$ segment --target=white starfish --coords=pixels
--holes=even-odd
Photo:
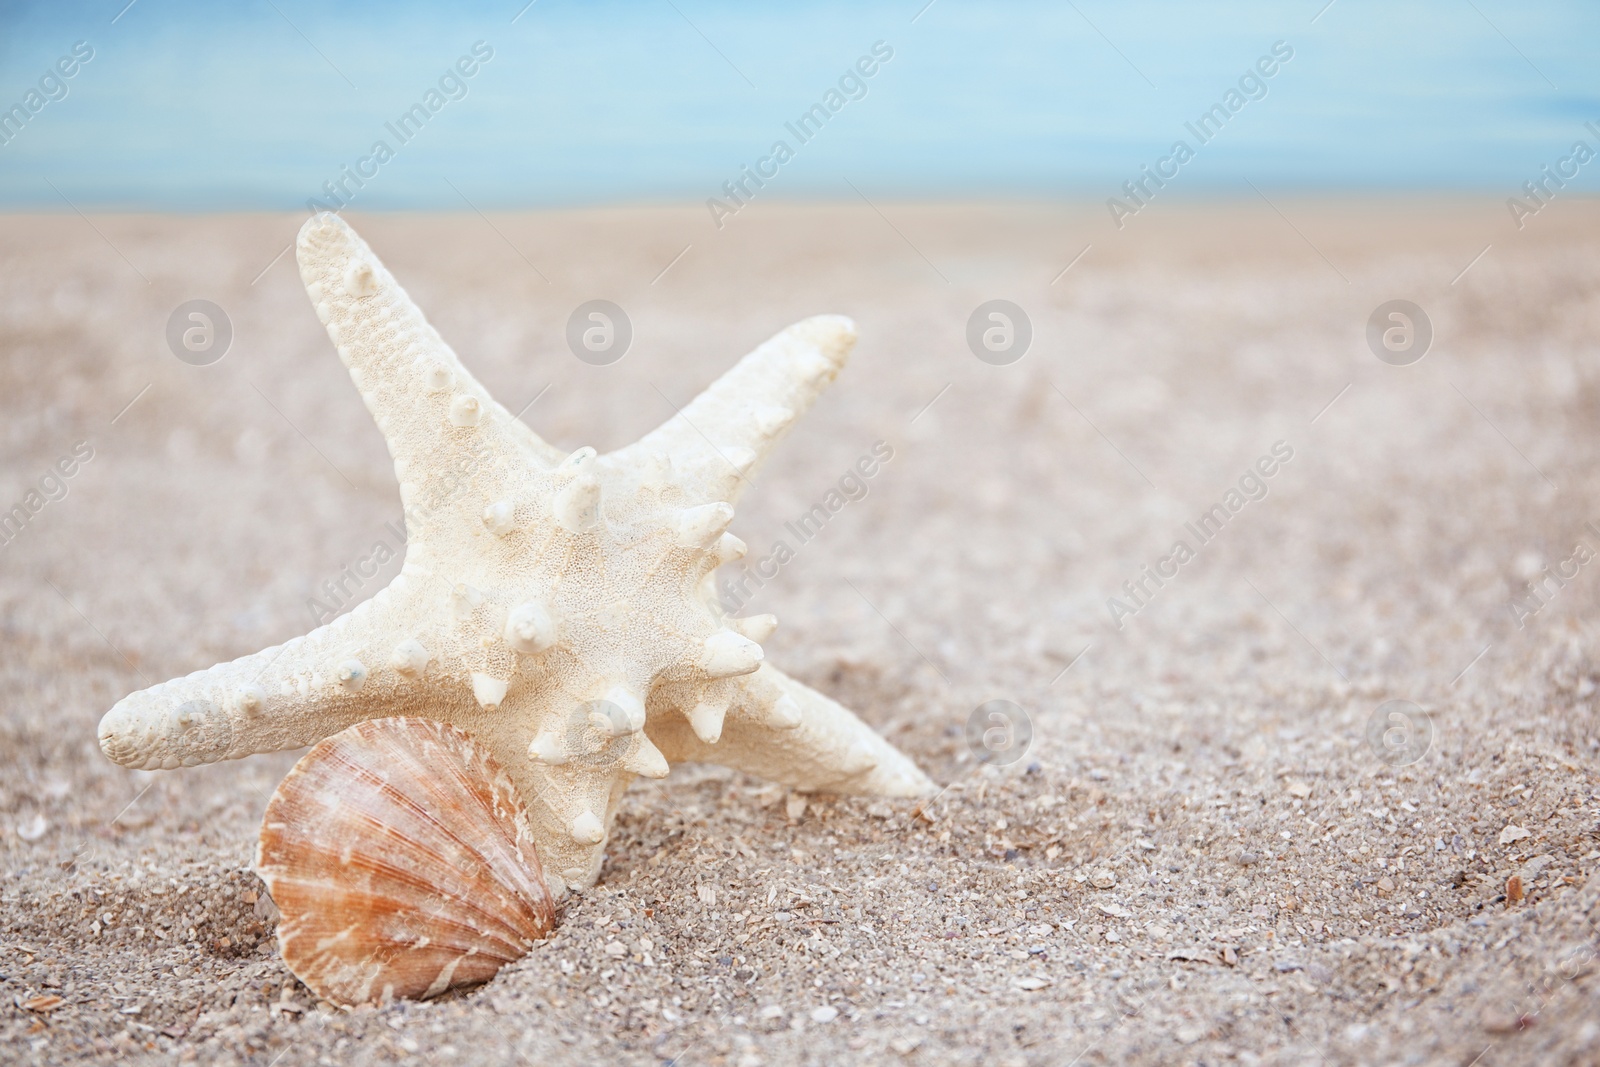
[[[805,790],[914,797],[933,788],[923,772],[842,706],[763,663],[761,645],[777,622],[772,616],[724,617],[710,583],[716,566],[744,555],[744,545],[725,528],[756,464],[839,371],[855,339],[849,319],[822,315],[792,326],[751,353],[666,423],[630,446],[601,457],[588,447],[567,455],[540,439],[487,394],[359,237],[336,215],[309,219],[297,239],[301,279],[393,455],[409,536],[402,570],[388,587],[337,620],[286,644],[137,692],[114,705],[99,725],[105,755],[124,766],[170,769],[312,744],[359,721],[416,714],[452,723],[476,735],[509,770],[532,815],[543,865],[555,891],[592,885],[620,796],[634,776],[664,777],[670,762],[707,760]]]

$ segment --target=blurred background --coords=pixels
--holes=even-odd
[[[1525,5],[1504,0],[1425,0],[1399,5],[1367,0],[978,4],[953,0],[765,5],[683,0],[326,4],[279,0],[217,5],[191,0],[114,0],[108,3],[0,3],[0,106],[12,107],[79,41],[94,55],[0,152],[0,206],[22,209],[104,208],[185,211],[296,209],[384,139],[396,153],[352,200],[362,210],[551,207],[623,202],[704,201],[781,139],[800,147],[784,127],[818,102],[876,41],[893,54],[760,197],[789,199],[877,197],[1111,196],[1180,138],[1199,144],[1185,129],[1279,41],[1292,56],[1183,173],[1176,196],[1249,191],[1247,183],[1303,190],[1477,190],[1509,195],[1600,115],[1600,70],[1592,61],[1600,8],[1576,1]],[[492,54],[404,148],[387,128],[478,43]],[[1595,167],[1576,182],[1592,190]]]

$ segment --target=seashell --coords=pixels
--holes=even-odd
[[[459,728],[425,718],[395,717],[364,721],[318,743],[290,772],[267,805],[256,866],[281,914],[277,935],[284,962],[318,996],[344,1006],[435,996],[451,988],[484,982],[552,931],[556,909],[543,875],[525,809],[508,774],[483,746]]]

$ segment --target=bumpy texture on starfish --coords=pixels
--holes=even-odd
[[[359,237],[338,217],[323,214],[306,222],[297,241],[302,280],[394,457],[409,537],[402,571],[387,588],[335,621],[291,642],[132,694],[107,712],[98,732],[106,756],[132,768],[173,768],[309,745],[363,720],[414,714],[452,723],[477,736],[507,768],[527,804],[551,890],[588,887],[598,875],[606,835],[622,793],[634,776],[664,777],[670,761],[716,762],[808,791],[915,796],[933,788],[922,771],[845,708],[764,663],[761,644],[777,624],[773,617],[725,618],[711,587],[716,566],[744,555],[744,544],[727,531],[736,499],[758,462],[839,371],[854,341],[853,325],[841,316],[819,316],[794,325],[749,354],[688,406],[640,441],[602,457],[589,447],[567,454],[544,442],[487,394]]]

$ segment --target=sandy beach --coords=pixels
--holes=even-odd
[[[785,539],[794,557],[742,601],[782,623],[766,647],[774,663],[857,711],[947,788],[932,802],[801,796],[716,768],[682,767],[627,794],[599,885],[569,902],[555,937],[485,986],[426,1003],[344,1012],[318,1002],[278,959],[271,906],[250,868],[262,809],[297,752],[175,772],[129,772],[100,755],[95,724],[126,693],[281,641],[315,627],[318,592],[380,542],[398,548],[400,499],[383,443],[304,295],[289,246],[298,216],[9,215],[0,220],[0,508],[28,513],[0,550],[0,1047],[7,1062],[717,1064],[1591,1064],[1600,1061],[1600,503],[1600,204],[1571,198],[1514,230],[1500,201],[1274,200],[1156,205],[1113,230],[1101,205],[762,205],[713,230],[701,205],[506,215],[359,215],[351,220],[488,390],[561,448],[615,448],[642,435],[767,336],[812,313],[851,315],[861,335],[852,363],[761,473],[732,526],[758,560]],[[564,340],[571,309],[595,297],[617,302],[634,324],[630,351],[609,367],[579,361]],[[174,307],[214,300],[232,320],[228,354],[207,367],[175,359],[164,337]],[[980,361],[966,340],[971,312],[992,298],[1015,302],[1032,322],[1029,351],[1006,366]],[[1390,366],[1366,342],[1373,309],[1403,298],[1427,312],[1433,341],[1419,362]],[[967,742],[969,715],[992,699],[1023,708],[1032,740],[1013,762],[980,764]],[[802,544],[789,531],[879,441],[893,451],[866,489]],[[370,596],[399,569],[395,558],[349,600]]]

